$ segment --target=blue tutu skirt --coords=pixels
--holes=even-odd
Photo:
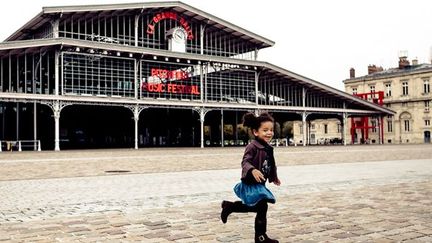
[[[270,203],[275,203],[275,198],[271,191],[264,186],[266,185],[260,184],[246,184],[242,182],[239,183],[234,186],[234,191],[237,196],[242,200],[243,204],[247,205],[248,206],[255,206],[259,201],[264,200],[265,200]]]

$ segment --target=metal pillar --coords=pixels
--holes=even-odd
[[[134,80],[135,78],[134,85],[135,83],[134,91],[134,95],[135,99],[139,99],[142,97],[138,97],[138,88],[142,89],[140,88],[141,84],[138,76],[139,62],[138,63],[136,59],[134,61]]]
[[[307,124],[306,120],[307,116],[307,114],[308,113],[304,112],[302,114],[302,121],[303,137],[303,146],[306,146],[307,142],[307,127],[306,129]]]
[[[347,115],[348,117],[347,113],[343,113],[342,126],[342,130],[343,136],[344,146],[348,145],[347,144],[346,137],[347,139]]]
[[[33,108],[33,117],[34,121],[32,122],[34,122],[33,135],[34,136],[33,140],[36,141],[37,139],[37,104],[35,100]],[[36,146],[34,146],[34,150],[37,150]]]
[[[54,117],[55,127],[55,132],[54,143],[55,147],[54,150],[56,151],[60,151],[60,137],[59,133],[60,125],[60,114],[62,109],[68,105],[72,105],[71,104],[67,104],[63,102],[59,101],[54,101],[50,102],[46,102],[48,103],[43,102],[41,103],[47,105],[52,109]]]
[[[303,146],[306,146],[307,142],[307,124],[306,119],[308,114],[307,114],[306,111],[302,112],[302,120],[303,138]],[[306,90],[303,86],[302,89],[302,105],[306,110]]]
[[[60,151],[60,144],[59,131],[60,123],[59,125],[60,119],[61,108],[60,103],[61,102],[55,101],[52,107],[54,115],[55,125],[55,146],[54,150],[56,151]]]
[[[383,144],[384,143],[383,138],[384,138],[383,135],[383,118],[382,116],[378,116],[377,119],[378,134],[379,144]]]
[[[384,144],[384,117],[382,116],[379,117],[380,127],[379,125],[380,129],[381,139],[381,144]]]
[[[57,20],[51,21],[51,22],[53,33],[52,31],[53,35],[53,38],[59,38],[59,19],[55,19]]]
[[[139,119],[139,113],[137,108],[135,108],[134,111],[134,121],[135,125],[134,134],[134,149],[138,149],[138,127],[139,123],[138,125]]]
[[[59,61],[60,53],[57,49],[55,52],[55,68],[54,66],[55,72],[55,93],[54,93],[57,97],[59,94],[59,78],[60,68]]]
[[[255,72],[255,102],[257,106],[259,102],[258,97],[258,89],[259,73],[257,72]]]
[[[203,79],[204,79],[203,75],[204,69],[203,64],[199,64],[200,76],[200,101],[203,102],[204,102],[204,98],[203,85]]]
[[[210,111],[209,109],[196,107],[192,109],[197,112],[198,112],[199,116],[200,124],[200,143],[201,143],[200,147],[203,148],[204,148],[204,126],[205,116],[208,111]]]
[[[348,114],[345,112],[342,115],[342,133],[343,145],[346,146],[347,144],[346,140],[347,136],[347,132],[346,130],[348,126],[347,125],[347,120]],[[343,109],[345,110],[346,108],[346,102],[343,102]]]
[[[143,110],[149,108],[147,107],[141,107],[138,105],[134,105],[136,106],[127,106],[125,107],[131,110],[133,114],[134,124],[134,149],[138,149],[138,140],[139,122],[139,116],[140,114]]]
[[[17,103],[16,106],[16,139],[18,142],[19,138],[19,109],[20,111],[19,103]]]
[[[204,53],[204,39],[205,25],[201,24],[200,27],[200,54],[203,55]]]
[[[237,127],[238,123],[238,111],[235,111],[235,123],[234,127],[235,141],[235,145],[237,145],[238,139],[238,131]]]
[[[221,147],[224,147],[224,124],[223,117],[224,117],[223,113],[223,109],[221,109]]]
[[[138,33],[139,17],[141,15],[136,15],[135,17],[134,26],[134,31],[135,45],[137,48],[138,44]]]

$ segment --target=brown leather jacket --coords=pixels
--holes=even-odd
[[[264,149],[264,146],[254,139],[251,143],[246,146],[244,154],[241,165],[242,165],[242,174],[241,178],[243,182],[251,181],[250,175],[251,170],[256,168],[256,169],[260,170],[267,156],[267,155]],[[277,170],[276,165],[271,169],[269,177],[269,182],[274,182],[277,178]]]

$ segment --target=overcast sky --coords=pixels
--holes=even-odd
[[[428,0],[324,0],[297,0],[293,1],[273,0],[183,0],[183,2],[193,6],[274,41],[276,46],[262,50],[259,54],[259,60],[267,61],[286,69],[336,88],[343,90],[343,80],[349,77],[349,69],[353,66],[356,70],[356,76],[366,75],[368,64],[375,64],[386,69],[397,66],[399,51],[407,51],[410,61],[416,57],[420,63],[430,63],[432,42],[432,1]],[[2,41],[41,11],[43,6],[57,6],[87,4],[134,3],[139,0],[13,0],[2,1],[0,11],[0,37]]]

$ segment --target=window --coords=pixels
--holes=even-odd
[[[410,130],[410,121],[408,120],[404,120],[404,131],[409,132]]]
[[[425,126],[430,126],[430,120],[425,120]]]
[[[327,134],[328,132],[328,125],[326,124],[324,124],[324,133]]]
[[[341,133],[342,129],[342,127],[340,123],[337,123],[337,133]]]
[[[370,85],[369,88],[370,88],[370,92],[373,93],[375,92],[375,85]]]
[[[300,132],[300,134],[303,134],[303,125],[301,124],[299,124]]]
[[[405,102],[402,102],[402,107],[407,107],[407,104],[409,103]]]
[[[429,108],[430,102],[431,101],[427,100],[425,102],[424,100],[425,111],[429,111]]]
[[[392,120],[388,120],[387,123],[387,131],[389,132],[393,132],[393,121]]]
[[[377,121],[375,120],[371,120],[372,132],[375,133],[377,132]]]
[[[392,107],[391,106],[391,104],[389,103],[384,105],[388,108]]]
[[[311,129],[315,129],[315,124],[311,124]]]
[[[430,88],[429,79],[425,79],[424,81],[423,79],[423,93],[425,94],[429,94],[430,92]]]
[[[352,88],[352,93],[353,95],[357,94],[357,88]]]
[[[390,97],[391,95],[391,83],[387,83],[386,85],[385,83],[385,95],[386,97]]]
[[[409,94],[408,91],[408,81],[404,81],[403,83],[402,81],[402,95],[405,96]]]

